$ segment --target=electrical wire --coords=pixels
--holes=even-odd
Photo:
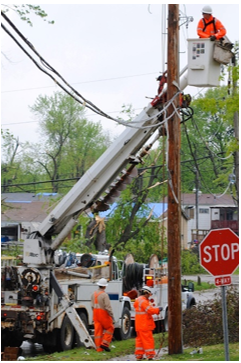
[[[120,124],[125,126],[139,129],[152,128],[162,124],[160,123],[157,124],[139,127],[140,126],[134,126],[135,123],[140,123],[140,122],[144,123],[153,119],[157,118],[162,112],[162,111],[151,117],[145,120],[128,122],[113,118],[101,110],[90,101],[86,99],[68,83],[65,80],[52,66],[47,63],[41,55],[37,52],[33,46],[23,35],[1,10],[1,14],[3,17],[20,37],[30,48],[39,58],[43,66],[56,75],[68,86],[73,93],[68,90],[60,83],[39,64],[27,51],[11,33],[5,26],[4,24],[0,24],[4,30],[16,43],[22,50],[34,63],[39,69],[51,78],[52,78],[55,83],[68,94],[85,107],[89,108],[94,112],[102,116],[112,120]],[[172,100],[165,106],[168,107]],[[76,95],[79,97],[77,99]],[[173,116],[171,115],[169,118]]]
[[[75,93],[81,98],[82,98],[82,101],[80,100],[75,96],[60,83],[39,64],[27,51],[11,33],[5,26],[6,25],[2,24],[1,25],[4,30],[15,42],[20,48],[32,61],[41,71],[47,75],[63,90],[70,96],[74,98],[76,101],[89,108],[94,112],[98,113],[98,114],[107,118],[111,119],[113,118],[109,116],[99,109],[89,101],[84,98],[75,90],[50,66],[48,64],[43,58],[39,55],[41,61],[44,65],[46,67],[50,70],[52,71],[59,76],[62,81],[69,86],[71,90]],[[31,44],[31,43],[26,40],[31,49],[38,55],[38,54],[35,50]],[[2,17],[3,15],[6,19],[6,15],[2,13]]]
[[[186,135],[188,142],[189,148],[195,164],[195,166],[199,174],[201,180],[204,186],[209,192],[212,195],[216,198],[222,197],[222,196],[226,194],[230,186],[231,182],[230,181],[227,187],[224,192],[220,195],[215,194],[209,189],[204,181],[204,180],[201,173],[200,172],[199,165],[197,164],[195,156],[193,152],[190,140],[187,131],[185,123],[184,122],[184,127]],[[221,157],[220,159],[222,159]]]
[[[86,84],[90,83],[103,82],[116,80],[130,78],[139,77],[149,75],[153,75],[159,73],[157,72],[149,72],[151,73],[146,73],[133,75],[127,76],[114,77],[110,78],[87,81],[75,82],[71,84]],[[25,91],[30,91],[34,90],[48,88],[52,88],[56,86],[44,86],[42,87],[30,88],[20,89],[1,91],[1,93],[22,92]]]
[[[193,118],[193,123],[194,121],[197,130],[201,139],[207,148],[213,155],[221,160],[226,160],[230,158],[230,157],[234,155],[231,152],[227,157],[223,158],[219,157],[216,153],[212,152],[214,151],[210,149],[207,142],[204,139],[201,133],[195,120],[195,118]]]
[[[30,48],[39,58],[43,66],[55,74],[71,89],[72,93],[68,90],[60,83],[39,64],[27,51],[3,24],[0,24],[4,30],[16,43],[22,50],[34,63],[39,69],[47,75],[60,87],[68,94],[85,107],[87,107],[93,111],[101,116],[105,117],[114,121],[121,125],[133,128],[140,129],[146,129],[156,127],[162,125],[164,121],[153,125],[141,126],[135,126],[135,124],[149,122],[154,119],[156,119],[165,111],[161,110],[155,115],[146,119],[140,121],[136,121],[128,122],[119,120],[121,119],[116,119],[110,116],[101,110],[90,101],[86,100],[83,96],[70,85],[66,82],[64,78],[50,65],[46,62],[42,56],[37,52],[33,46],[23,35],[1,10],[1,14],[3,17],[20,37]],[[173,106],[173,100],[178,96],[180,92],[179,92],[165,105],[164,109],[169,107],[171,103]],[[168,119],[172,118],[176,111],[178,110],[174,107],[174,111],[168,118]],[[79,98],[74,95],[75,93]],[[81,98],[82,100],[78,99]]]

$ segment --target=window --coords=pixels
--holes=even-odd
[[[205,214],[209,214],[209,209],[207,208],[199,208],[199,213],[202,214],[200,213]]]

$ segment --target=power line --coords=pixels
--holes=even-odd
[[[39,59],[42,65],[42,66],[37,62],[19,42],[7,28],[2,23],[1,25],[4,30],[15,42],[20,48],[32,61],[40,70],[51,78],[61,89],[78,102],[91,110],[97,114],[125,126],[138,129],[144,129],[156,127],[161,125],[164,121],[161,122],[154,125],[140,126],[133,125],[142,122],[149,121],[154,118],[158,118],[169,106],[179,94],[179,92],[173,96],[173,97],[165,107],[155,115],[147,118],[146,120],[138,121],[126,122],[112,117],[103,111],[95,105],[90,101],[86,99],[74,88],[49,64],[45,60],[36,50],[34,47],[23,35],[1,10],[1,14],[3,17],[14,30],[22,40],[26,43]],[[53,75],[46,71],[46,69],[54,73],[70,90],[69,90],[55,78]],[[173,116],[171,114],[167,119],[167,120]],[[176,113],[176,110],[173,112]],[[41,67],[44,66],[45,68]]]
[[[94,112],[109,119],[117,121],[101,110],[90,101],[86,99],[63,78],[51,65],[47,63],[43,57],[38,53],[34,47],[23,35],[4,13],[1,11],[2,16],[14,30],[22,40],[26,43],[39,59],[42,65],[42,66],[37,62],[19,42],[13,35],[5,26],[3,23],[1,25],[4,30],[14,41],[20,48],[32,61],[39,69],[47,75],[63,90],[70,96],[85,107],[89,108]],[[54,76],[45,70],[53,72],[70,90],[66,89],[58,80],[53,77]],[[43,65],[46,69],[42,67]]]
[[[155,74],[155,75],[159,73],[160,72],[150,72],[152,73],[147,73],[135,75],[126,76],[109,78],[105,79],[95,80],[90,81],[86,81],[71,83],[74,85],[81,84],[92,83],[108,81],[123,79],[130,78],[138,77]],[[56,86],[42,86],[44,87],[29,88],[13,90],[2,91],[1,93],[5,93],[16,92],[34,90],[46,88],[53,88]]]
[[[4,123],[0,124],[3,126],[14,125],[22,124],[31,123],[36,123],[40,121],[37,120],[35,121],[25,121],[13,123],[9,123],[5,124]],[[107,110],[108,114],[115,113],[119,113],[122,111],[110,111],[108,112]],[[95,113],[93,114],[86,114],[85,117],[89,117],[97,115]],[[133,111],[141,110],[144,108],[137,108]]]

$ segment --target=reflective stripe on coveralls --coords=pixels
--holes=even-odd
[[[137,359],[143,358],[144,353],[147,358],[152,358],[155,356],[154,341],[152,331],[155,327],[154,321],[152,317],[153,314],[159,314],[159,308],[154,308],[150,303],[150,301],[143,296],[141,296],[135,300],[134,307],[136,312],[135,319],[136,340],[135,355]]]
[[[112,340],[114,329],[114,327],[112,319],[109,314],[105,310],[100,308],[100,306],[98,302],[98,296],[103,293],[105,292],[103,291],[97,291],[95,292],[94,293],[94,307],[93,311],[94,329],[94,338],[97,352],[98,351],[103,351],[103,349],[99,346],[104,345],[108,347],[109,347],[110,344]]]

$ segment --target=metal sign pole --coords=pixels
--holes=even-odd
[[[221,286],[222,294],[222,310],[223,326],[224,338],[225,356],[225,360],[228,361],[229,361],[229,348],[228,329],[228,323],[227,314],[226,295],[226,286]]]

